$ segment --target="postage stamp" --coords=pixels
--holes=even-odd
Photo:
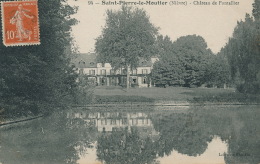
[[[1,3],[2,17],[2,24],[3,40],[3,44],[6,46],[13,46],[32,45],[36,45],[40,44],[39,18],[38,17],[38,4],[36,0],[33,0],[29,1],[5,1]]]

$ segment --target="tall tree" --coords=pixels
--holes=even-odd
[[[233,79],[238,79],[237,89],[242,92],[251,93],[255,93],[259,92],[260,86],[260,46],[259,42],[260,38],[259,37],[260,33],[259,22],[256,10],[253,11],[255,17],[255,21],[248,13],[246,16],[245,21],[240,21],[234,30],[232,38],[230,38],[228,44],[224,47],[225,51],[224,51],[229,60],[232,75]]]
[[[173,43],[169,36],[166,35],[165,37],[161,35],[159,35],[156,39],[156,44],[157,56],[160,58],[167,58],[172,56],[173,54]]]
[[[152,71],[152,77],[153,81],[157,84],[164,85],[177,85],[190,87],[191,86],[199,86],[202,84],[209,82],[209,76],[206,76],[210,73],[209,71],[210,65],[213,61],[212,60],[214,56],[210,49],[207,48],[207,44],[204,39],[200,36],[192,35],[184,36],[179,38],[173,43],[168,36],[164,37],[160,36],[157,39],[158,54],[160,59],[160,61],[155,64]]]
[[[112,67],[116,69],[122,67],[126,69],[127,75],[126,85],[129,89],[129,75],[130,69],[137,67],[138,62],[140,58],[149,58],[153,53],[156,35],[157,33],[157,28],[150,22],[149,17],[146,12],[142,9],[129,7],[127,6],[122,6],[122,8],[118,11],[109,10],[105,13],[107,14],[106,24],[101,35],[97,39],[95,47],[96,51],[98,54],[98,60],[103,63],[106,62],[111,63]]]
[[[227,84],[230,84],[230,68],[227,57],[223,55],[223,49],[216,55],[212,55],[210,56],[208,65],[205,76],[205,81],[208,86],[211,87],[211,86],[224,87],[224,89]]]
[[[6,47],[0,43],[0,108],[11,115],[18,114],[18,115],[32,113],[37,114],[48,109],[52,109],[51,107],[64,104],[69,97],[76,85],[75,80],[76,76],[69,64],[69,60],[68,55],[71,54],[71,47],[72,39],[70,35],[71,26],[75,24],[76,20],[70,18],[70,15],[75,13],[76,9],[66,4],[66,0],[51,0],[47,3],[43,0],[38,0],[41,44],[37,46],[28,46]],[[0,35],[2,39],[2,32]]]
[[[205,73],[207,69],[209,59],[212,54],[211,50],[207,48],[207,44],[204,39],[200,36],[192,35],[187,35],[189,36],[184,36],[179,38],[174,42],[173,43],[173,53],[176,54],[176,55],[178,59],[182,64],[185,69],[185,71],[183,75],[183,79],[185,83],[185,86],[192,86],[194,85],[199,86],[204,83],[205,83]]]
[[[184,68],[174,53],[173,47],[173,43],[169,37],[168,36],[162,37],[164,36],[159,36],[157,39],[156,44],[158,52],[158,56],[160,60],[154,64],[151,76],[154,83],[160,86],[161,84],[162,86],[169,85],[183,85],[183,78]]]
[[[260,0],[255,0],[253,4],[253,11],[252,12],[255,19],[258,20],[260,19]]]
[[[167,59],[163,58],[159,61],[154,64],[151,76],[154,83],[158,85],[156,86],[163,86],[165,87],[167,85],[172,86],[174,85],[178,86],[182,86],[184,83],[183,78],[184,68],[181,64],[176,57],[172,56],[172,57]]]

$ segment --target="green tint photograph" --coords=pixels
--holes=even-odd
[[[0,47],[0,164],[260,164],[260,0],[216,0],[207,0],[203,1],[187,0],[175,1],[167,0],[28,0],[0,0],[1,7],[0,36],[1,40]]]

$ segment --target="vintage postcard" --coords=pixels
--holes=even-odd
[[[37,1],[33,0],[34,1],[5,1],[1,3],[2,19],[3,42],[5,46],[12,46],[31,45],[40,44],[39,31],[39,27],[38,8]]]
[[[260,0],[86,0],[34,0],[5,1],[1,0],[1,30],[0,37],[4,39],[0,44],[0,164],[260,164],[260,21]]]

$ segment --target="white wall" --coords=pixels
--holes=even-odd
[[[145,69],[147,70],[147,74],[151,73],[151,67],[138,67],[137,70],[137,74],[142,74],[142,70]]]

